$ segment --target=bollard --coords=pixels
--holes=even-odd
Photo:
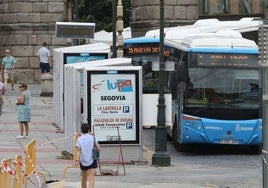
[[[41,77],[41,90],[42,88],[40,96],[53,96],[53,76],[49,73],[45,74],[44,73]]]

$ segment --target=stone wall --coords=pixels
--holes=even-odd
[[[41,47],[44,41],[48,42],[49,46],[49,50],[53,53],[53,48],[66,46],[66,38],[55,38],[55,23],[58,21],[65,21],[66,19],[67,0],[2,0],[0,3],[0,53],[1,61],[5,54],[4,52],[7,47],[12,51],[12,54],[17,60],[15,72],[15,82],[24,81],[30,83],[39,82],[40,78],[39,63],[36,57],[37,50]]]
[[[160,24],[159,20],[160,16],[160,1],[152,0],[131,0],[132,12],[131,24],[132,32],[132,36],[135,37],[144,35],[148,30],[155,29],[159,28]],[[164,11],[165,27],[182,25],[191,24],[197,20],[199,16],[198,0],[165,0],[164,3],[165,6]]]
[[[54,48],[63,47],[67,45],[67,38],[55,38],[55,23],[58,21],[70,21],[71,17],[71,0],[0,0],[0,62],[3,58],[6,47],[10,49],[17,60],[15,79],[16,82],[21,81],[25,81],[29,83],[39,82],[40,78],[39,63],[35,56],[37,51],[41,46],[44,41],[49,42],[49,49],[52,53]],[[159,19],[160,17],[160,1],[152,0],[131,0],[132,10],[131,26],[132,30],[132,36],[135,37],[144,35],[149,30],[154,29],[158,29],[160,25]],[[196,20],[199,19],[199,0],[165,0],[164,3],[165,7],[164,11],[165,27],[172,26],[191,24]],[[267,3],[265,0],[265,14],[267,19],[268,12]]]

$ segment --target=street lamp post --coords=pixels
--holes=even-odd
[[[167,151],[167,128],[165,125],[165,106],[164,91],[165,77],[164,50],[164,0],[160,0],[160,50],[159,54],[160,56],[159,77],[159,90],[158,107],[157,122],[158,126],[155,129],[155,152],[152,157],[152,165],[161,166],[169,166],[170,164],[170,155]]]
[[[112,50],[113,58],[116,58],[117,57],[116,50],[117,52],[116,47],[116,29],[117,31],[116,26],[116,21],[117,9],[116,4],[117,6],[117,0],[112,0],[112,14],[113,30],[113,41]]]
[[[118,0],[117,11],[117,30],[118,34],[117,39],[117,43],[118,47],[117,52],[117,57],[123,57],[123,37],[122,33],[124,28],[123,19],[123,7],[122,0]]]
[[[263,158],[262,165],[263,187],[267,187],[268,185],[268,166],[267,162],[268,158],[268,127],[267,129],[268,120],[267,116],[268,110],[268,84],[267,80],[268,76],[268,60],[267,56],[268,52],[267,47],[268,47],[267,43],[268,39],[267,37],[268,31],[268,2],[266,1],[265,0],[264,9],[264,14],[265,18],[264,21],[264,25],[260,28],[259,33],[259,49],[261,53],[260,55],[261,67],[262,75],[261,73],[262,89],[262,116],[263,120],[262,141],[262,160]]]
[[[262,115],[263,121],[262,140],[262,160],[263,158],[262,165],[263,187],[267,187],[268,185],[268,166],[267,162],[268,158],[268,126],[267,128],[268,120],[267,116],[268,110],[268,84],[267,80],[268,76],[268,58],[267,56],[268,52],[267,47],[268,47],[267,43],[268,39],[267,37],[268,31],[268,2],[266,1],[265,0],[264,11],[264,17],[265,15],[264,24],[260,29],[259,32],[259,49],[261,53],[260,55],[261,67],[262,75],[261,73],[262,89]]]

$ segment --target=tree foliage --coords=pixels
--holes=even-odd
[[[113,27],[112,16],[113,12],[112,8],[112,4],[114,0],[76,0],[78,3],[77,8],[78,6],[78,21],[81,22],[87,22],[94,23],[96,24],[95,29],[96,31],[105,30],[109,32],[111,32]],[[130,17],[131,11],[130,0],[122,0],[123,8],[123,15],[124,27],[128,27],[130,22]],[[117,1],[116,4],[117,6]]]

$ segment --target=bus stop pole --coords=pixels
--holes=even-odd
[[[159,92],[158,105],[157,122],[157,126],[155,129],[155,152],[152,157],[152,165],[161,166],[169,166],[170,164],[170,155],[167,151],[167,128],[165,124],[166,120],[165,119],[165,103],[164,94],[165,76],[165,72],[164,67],[165,69],[164,58],[164,0],[160,0],[160,48],[159,53],[160,57],[159,74]]]
[[[117,10],[116,3],[117,5],[117,0],[112,0],[112,14],[113,30],[113,38],[112,53],[112,58],[116,58],[117,57],[116,42],[116,20]]]

